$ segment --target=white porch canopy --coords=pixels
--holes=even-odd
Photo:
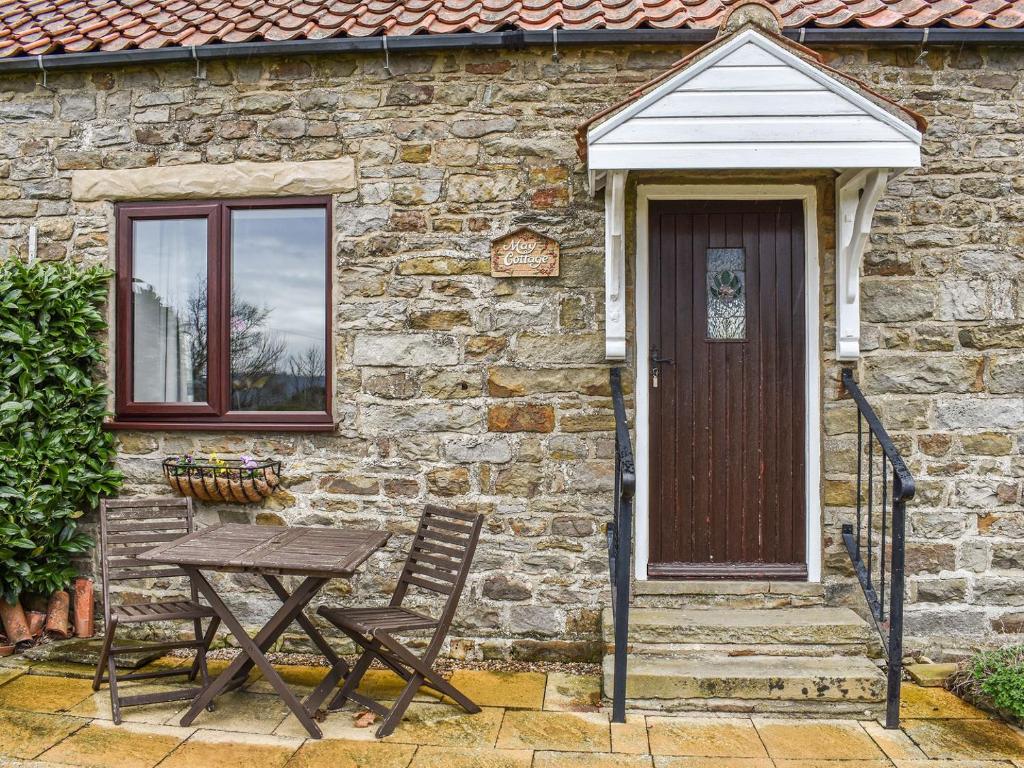
[[[859,356],[859,273],[875,207],[890,177],[920,165],[923,120],[822,64],[813,52],[750,23],[728,36],[722,36],[649,85],[647,90],[589,125],[586,135],[586,156],[593,190],[605,185],[606,227],[606,357],[612,361],[626,358],[624,221],[625,217],[625,179],[630,170],[827,169],[837,170],[837,354],[842,361]]]

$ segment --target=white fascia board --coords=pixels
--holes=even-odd
[[[786,142],[753,144],[640,144],[592,145],[589,149],[588,164],[590,171],[628,170],[760,169],[867,168],[919,167],[921,163],[919,146],[910,142],[790,143]]]

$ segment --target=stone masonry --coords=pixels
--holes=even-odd
[[[261,507],[201,505],[201,521],[248,520],[269,524],[362,524],[396,531],[388,550],[372,559],[352,584],[334,583],[323,599],[379,601],[389,592],[420,510],[427,500],[486,511],[485,534],[448,650],[454,657],[599,658],[601,611],[608,598],[604,526],[609,516],[613,475],[612,417],[603,348],[603,202],[590,197],[572,134],[579,123],[670,65],[688,48],[566,48],[557,62],[543,49],[392,56],[390,76],[379,55],[257,59],[208,64],[197,79],[193,65],[50,74],[46,91],[30,75],[0,78],[0,257],[25,258],[29,225],[39,227],[39,258],[112,264],[112,202],[72,199],[74,173],[154,167],[173,179],[177,165],[354,160],[355,188],[334,195],[335,434],[139,432],[119,434],[128,493],[165,493],[158,462],[166,455],[189,451],[274,455],[285,461],[285,489]],[[924,168],[892,181],[879,209],[864,272],[862,382],[920,482],[910,513],[908,647],[935,653],[1018,639],[1024,631],[1024,173],[1022,54],[1011,49],[844,49],[827,52],[829,63],[928,117]],[[834,361],[832,178],[813,177],[820,190],[823,287],[825,564],[831,601],[861,604],[837,532],[850,513],[856,421],[853,405],[839,393],[839,367]],[[555,279],[491,279],[487,263],[489,240],[525,224],[561,242],[561,276]],[[233,579],[232,600],[254,626],[274,607],[266,591],[246,576]]]

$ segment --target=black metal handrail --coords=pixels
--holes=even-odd
[[[632,559],[633,501],[635,486],[635,465],[621,382],[621,369],[615,368],[610,371],[611,392],[615,419],[615,475],[613,519],[608,525],[607,534],[614,631],[614,655],[612,709],[612,722],[625,723],[625,702],[627,667],[629,607]]]
[[[858,407],[857,436],[857,499],[855,524],[843,524],[843,539],[881,638],[887,660],[887,687],[886,728],[899,728],[900,685],[902,680],[904,581],[906,504],[915,494],[915,481],[890,437],[854,379],[852,369],[844,368],[842,374],[842,382]],[[880,486],[876,478],[875,443],[880,449],[878,458]],[[889,593],[888,606],[886,602],[887,563]],[[880,505],[880,525],[876,515]],[[867,427],[865,455],[865,422]],[[867,489],[865,495],[865,464]]]

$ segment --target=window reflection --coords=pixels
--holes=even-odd
[[[186,403],[205,402],[207,398],[207,223],[205,218],[136,220],[133,227],[133,269],[132,300],[134,401],[141,402]]]
[[[326,319],[325,315],[326,275],[324,261],[326,212],[321,208],[286,208],[231,211],[231,261],[232,283],[230,330],[231,381],[231,409],[246,411],[313,411],[326,409]]]

